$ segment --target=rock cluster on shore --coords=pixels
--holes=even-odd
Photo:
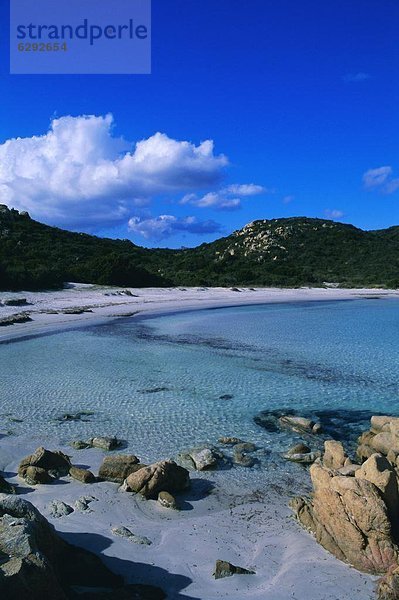
[[[360,436],[356,454],[360,464],[353,464],[339,441],[325,441],[325,452],[322,460],[318,460],[309,468],[313,487],[312,498],[299,497],[292,500],[291,505],[300,523],[314,535],[319,543],[338,558],[350,564],[361,571],[373,574],[386,574],[377,587],[379,600],[399,600],[399,422],[399,418],[384,416],[374,416],[371,420],[371,429]]]

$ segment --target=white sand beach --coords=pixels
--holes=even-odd
[[[61,444],[58,439],[45,439],[41,437],[4,435],[0,437],[0,470],[10,482],[17,485],[22,496],[39,508],[67,541],[94,551],[101,556],[110,568],[124,576],[127,582],[151,583],[164,589],[170,599],[209,600],[224,598],[238,600],[261,598],[265,600],[367,600],[374,597],[375,578],[360,573],[336,559],[317,544],[295,521],[288,506],[289,494],[286,490],[263,490],[258,494],[241,489],[225,489],[217,474],[210,471],[191,474],[193,485],[191,490],[179,498],[182,510],[176,511],[161,507],[156,501],[142,499],[131,493],[118,491],[118,484],[103,482],[84,485],[66,476],[54,484],[29,487],[16,476],[19,461],[40,445],[52,450],[60,449],[71,456],[73,464],[87,467],[96,474],[105,452],[97,449],[77,450]],[[263,289],[234,291],[220,288],[208,289],[130,289],[127,294],[120,289],[73,284],[68,289],[43,293],[1,293],[0,299],[26,298],[28,305],[22,307],[0,306],[0,318],[24,312],[29,312],[32,321],[0,328],[0,341],[7,342],[21,338],[101,323],[117,318],[135,314],[148,315],[213,307],[278,302],[296,302],[387,297],[399,297],[398,292],[372,289],[351,290],[335,289]],[[48,506],[51,500],[60,500],[72,506],[82,496],[94,497],[87,512],[76,511],[57,519],[50,516]],[[256,571],[255,575],[239,575],[215,581],[212,575],[217,558]],[[134,533],[150,539],[151,545],[138,544],[112,534],[111,527],[126,526]],[[64,310],[79,308],[91,310],[80,314],[64,314]],[[208,493],[207,482],[213,483]],[[159,455],[159,460],[170,457]]]

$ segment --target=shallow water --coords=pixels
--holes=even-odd
[[[172,456],[181,450],[203,442],[216,443],[220,435],[232,435],[257,443],[259,464],[253,469],[235,468],[217,476],[259,487],[271,474],[276,482],[299,476],[302,468],[280,460],[279,453],[301,438],[287,432],[269,431],[259,426],[254,419],[261,411],[293,410],[320,418],[328,435],[344,439],[350,446],[373,413],[399,414],[399,300],[387,299],[271,305],[196,311],[152,318],[121,320],[102,326],[0,345],[0,426],[17,434],[36,434],[58,438],[65,442],[98,434],[115,435],[128,441],[128,448],[147,461]],[[80,411],[94,411],[93,415],[78,421],[58,422],[57,416]],[[15,417],[24,420],[20,424],[13,421]],[[318,440],[309,440],[315,448]]]

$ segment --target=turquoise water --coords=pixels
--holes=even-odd
[[[373,413],[399,414],[399,301],[385,299],[272,305],[206,310],[142,319],[126,319],[101,326],[0,345],[0,427],[12,430],[16,434],[52,435],[65,442],[98,434],[115,435],[128,441],[128,448],[146,460],[157,460],[202,442],[215,443],[221,435],[233,435],[259,444],[259,465],[243,475],[245,468],[234,468],[235,476],[261,478],[263,470],[282,468],[287,473],[299,468],[280,461],[278,454],[299,438],[286,432],[270,431],[258,425],[254,419],[261,411],[295,410],[322,419],[329,434],[339,436],[351,443]],[[87,421],[58,422],[57,417],[83,410],[95,412]],[[23,423],[14,423],[14,417],[22,419]]]

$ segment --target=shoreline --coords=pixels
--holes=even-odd
[[[131,288],[105,287],[86,284],[71,284],[67,289],[51,292],[0,292],[0,300],[27,298],[26,306],[17,307],[0,305],[0,318],[16,316],[26,312],[31,317],[30,321],[0,327],[0,344],[38,336],[59,333],[63,331],[102,325],[115,319],[134,317],[152,317],[181,312],[210,309],[283,303],[311,302],[389,298],[399,298],[399,291],[362,288],[347,289],[333,288],[300,288],[296,289],[282,288],[241,288],[237,291],[225,288]],[[86,311],[79,314],[64,314],[65,310],[79,310]]]
[[[0,470],[9,482],[19,486],[23,498],[33,503],[52,524],[66,541],[97,553],[110,569],[123,576],[128,583],[150,583],[164,589],[172,600],[216,600],[227,598],[234,600],[285,600],[289,597],[313,600],[350,600],[370,600],[374,597],[375,577],[363,574],[329,554],[296,522],[288,505],[289,498],[297,493],[288,471],[284,469],[284,486],[272,485],[260,488],[231,482],[224,477],[223,471],[192,472],[193,488],[181,497],[182,510],[176,511],[163,508],[154,500],[145,501],[131,494],[118,491],[118,484],[99,482],[86,485],[64,476],[58,483],[28,487],[17,475],[19,461],[42,444],[50,450],[60,450],[72,456],[73,464],[89,469],[96,474],[105,452],[96,449],[76,450],[67,445],[67,435],[40,435],[36,430],[35,434],[0,435]],[[7,294],[14,298],[26,297],[31,304],[26,307],[1,307],[6,313],[29,310],[34,320],[23,324],[0,328],[0,344],[101,324],[128,317],[149,318],[183,311],[268,304],[355,300],[363,298],[399,298],[399,293],[385,290],[289,289],[260,289],[237,292],[224,289],[150,290],[128,290],[131,296],[117,288],[77,286],[60,292]],[[49,503],[56,499],[72,506],[82,496],[95,496],[88,512],[77,511],[55,519],[49,515]],[[215,582],[211,574],[218,558],[257,572],[249,577],[236,576]],[[152,545],[137,544],[112,534],[112,527],[128,527],[134,534],[150,538]],[[77,315],[60,312],[78,306],[94,310]],[[308,473],[301,474],[301,484],[306,485]],[[161,460],[169,456],[157,456],[150,459]],[[46,314],[56,309],[58,314]],[[138,455],[143,461],[149,457]]]

